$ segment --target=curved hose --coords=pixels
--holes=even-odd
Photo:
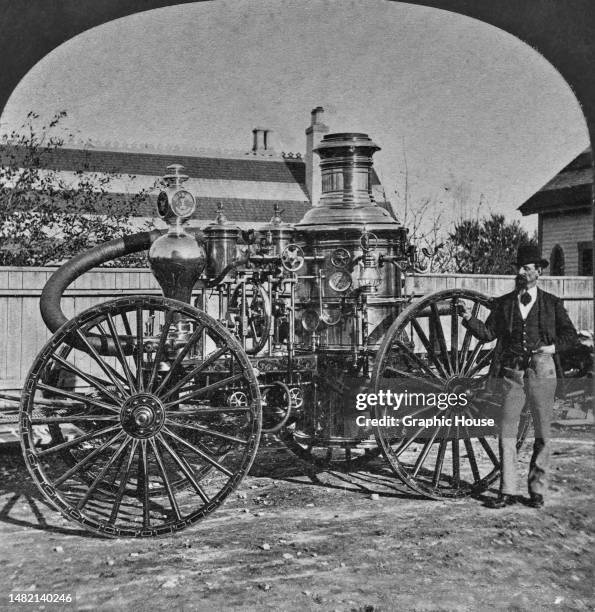
[[[53,334],[68,320],[62,311],[60,302],[63,294],[70,284],[84,273],[101,264],[114,259],[150,248],[151,244],[166,231],[154,230],[149,232],[143,232],[109,241],[101,244],[89,250],[74,257],[60,267],[50,278],[43,289],[40,300],[40,308],[43,321]]]

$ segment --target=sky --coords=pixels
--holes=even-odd
[[[330,132],[354,131],[367,133],[383,149],[375,155],[375,167],[399,217],[405,192],[413,206],[428,199],[432,203],[425,216],[441,213],[445,224],[451,217],[477,215],[498,211],[532,231],[537,226],[537,216],[522,217],[515,209],[589,145],[587,128],[578,103],[567,83],[543,57],[512,35],[470,18],[436,9],[380,0],[217,0],[150,11],[107,23],[69,40],[40,61],[19,83],[0,118],[0,131],[8,132],[19,127],[30,109],[45,117],[65,109],[68,115],[63,124],[82,141],[136,143],[187,148],[251,149],[253,127],[274,129],[276,150],[303,152],[312,108],[323,105]]]

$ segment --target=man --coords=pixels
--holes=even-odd
[[[485,324],[472,316],[465,305],[461,309],[463,324],[474,336],[483,341],[498,340],[495,359],[499,359],[497,370],[502,381],[503,399],[500,427],[501,484],[499,496],[485,504],[491,508],[501,508],[517,503],[517,462],[516,443],[520,414],[527,399],[532,409],[535,438],[528,479],[529,498],[528,506],[542,508],[547,487],[547,474],[550,452],[550,425],[556,387],[556,373],[554,355],[573,346],[577,339],[576,331],[560,299],[554,295],[537,288],[538,279],[549,262],[541,258],[538,248],[522,246],[517,253],[515,291],[498,298]]]

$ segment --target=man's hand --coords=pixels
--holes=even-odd
[[[534,349],[533,354],[546,354],[551,355],[555,354],[555,345],[551,344],[553,345],[545,345],[541,346],[535,350]]]
[[[463,319],[467,321],[471,318],[471,314],[467,306],[464,302],[459,302],[457,305],[458,309],[458,313]]]

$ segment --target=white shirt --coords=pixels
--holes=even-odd
[[[529,313],[536,302],[537,294],[537,285],[525,291],[531,297],[531,301],[527,305],[522,304],[521,299],[521,294],[519,294],[517,298],[519,305],[521,316],[523,320],[527,320],[526,319]]]

